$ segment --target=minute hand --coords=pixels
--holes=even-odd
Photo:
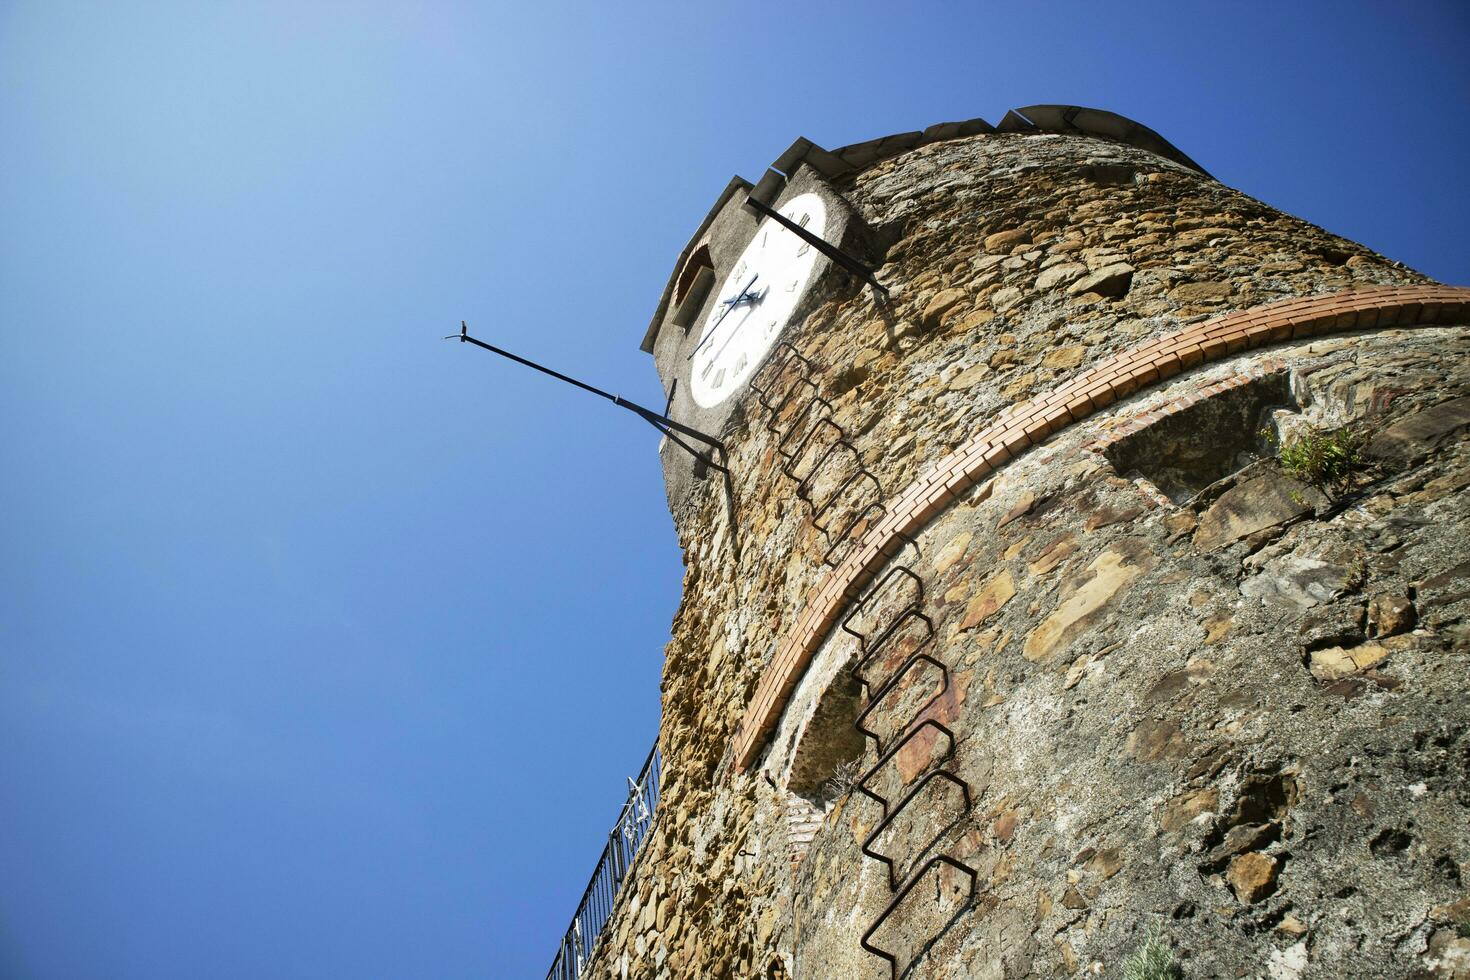
[[[706,333],[704,337],[696,347],[685,360],[691,360],[712,340],[720,325],[733,309],[738,305],[758,279],[759,273],[756,273],[733,298],[721,301],[726,307],[724,311]]]
[[[761,302],[769,290],[769,286],[758,294],[748,292],[737,300],[735,305],[740,305],[740,301],[748,298],[752,306]],[[711,360],[716,360],[721,356],[728,345],[739,333],[739,327],[737,326],[720,346],[720,348],[711,356]]]

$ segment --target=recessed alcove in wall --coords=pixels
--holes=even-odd
[[[1252,376],[1236,377],[1208,386],[1143,415],[1097,447],[1120,475],[1144,478],[1177,505],[1186,502],[1211,485],[1272,453],[1262,429],[1274,429],[1273,415],[1280,409],[1300,411],[1291,393],[1289,374],[1283,369]]]
[[[784,789],[823,809],[850,789],[870,740],[864,737],[860,723],[867,700],[876,697],[901,666],[934,637],[926,617],[911,614],[923,594],[917,576],[910,574],[888,574],[863,604],[855,609],[807,670],[789,703],[766,765]],[[912,680],[918,685],[934,679],[916,669]],[[864,680],[870,688],[865,697],[862,687]]]
[[[673,323],[686,329],[692,325],[714,281],[713,261],[707,244],[701,244],[689,258],[680,272],[675,288]]]
[[[821,804],[827,803],[835,788],[829,785],[835,775],[862,757],[865,746],[863,736],[852,724],[861,709],[861,685],[849,671],[842,671],[822,693],[792,757],[787,783],[789,791]]]

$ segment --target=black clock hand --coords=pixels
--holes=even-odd
[[[707,332],[701,341],[686,359],[691,360],[712,340],[720,325],[728,315],[738,304],[758,279],[760,273],[755,273],[746,284],[733,298],[719,301],[725,305],[725,310]]]
[[[731,341],[738,335],[739,331],[738,326],[737,329],[731,331],[729,335],[716,352],[711,355],[711,361],[718,359]],[[767,287],[758,294],[752,294],[747,291],[741,299],[748,297],[752,306],[761,302],[770,289]]]
[[[758,279],[759,273],[753,275],[747,284],[737,295],[729,299],[721,301],[727,305],[738,305],[750,294],[750,290]]]

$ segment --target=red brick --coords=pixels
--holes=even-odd
[[[977,437],[964,444],[960,450],[963,454],[963,459],[967,472],[973,472],[975,466],[984,461],[990,448],[989,443],[982,441]]]
[[[1153,383],[1159,379],[1159,370],[1150,363],[1140,363],[1130,370],[1128,377],[1143,386]]]
[[[1462,324],[1470,319],[1470,305],[1463,301],[1457,302],[1447,301],[1439,309],[1436,322],[1440,324]]]
[[[1234,354],[1248,349],[1250,345],[1248,336],[1242,331],[1238,333],[1232,333],[1222,338],[1226,345],[1227,354]]]
[[[1044,417],[1049,422],[1055,423],[1057,427],[1053,431],[1070,424],[1075,421],[1065,405],[1059,405],[1049,409]]]
[[[1380,328],[1396,326],[1410,322],[1405,317],[1405,301],[1396,299],[1379,307],[1380,313],[1377,326]]]
[[[936,515],[945,509],[943,500],[928,500],[915,508],[914,515],[916,526],[925,524]]]
[[[971,464],[968,476],[972,482],[972,486],[977,485],[983,481],[994,472],[994,467],[988,458],[981,458]]]
[[[1216,337],[1212,337],[1202,342],[1201,346],[1205,360],[1214,360],[1224,356],[1228,351],[1228,346],[1224,340]]]
[[[1289,340],[1291,336],[1291,326],[1289,322],[1273,321],[1257,328],[1261,333],[1265,342],[1274,343]]]
[[[908,544],[901,536],[894,535],[880,545],[881,552],[890,559],[900,554]]]
[[[1431,325],[1450,322],[1449,318],[1453,316],[1454,304],[1445,302],[1438,298],[1429,298],[1420,303],[1419,323],[1426,325]]]
[[[1094,405],[1092,400],[1086,393],[1081,393],[1070,400],[1065,407],[1075,420],[1080,420],[1094,413]]]
[[[1139,389],[1140,383],[1137,378],[1130,375],[1112,380],[1113,393],[1120,398],[1127,397]]]
[[[999,434],[1000,444],[1010,453],[1012,458],[1031,445],[1031,440],[1021,431],[1008,428],[1007,430]]]
[[[1032,420],[1028,420],[1028,424],[1024,430],[1025,435],[1034,442],[1040,442],[1053,431],[1049,423],[1042,418]]]
[[[1085,390],[1091,370],[1085,370],[1073,375],[1063,384],[1055,386],[1047,392],[1046,400],[1053,401],[1065,401],[1069,399],[1079,391]]]
[[[1197,338],[1206,334],[1209,330],[1213,321],[1208,320],[1189,324],[1181,328],[1170,336],[1174,339],[1189,338]]]
[[[1093,404],[1095,410],[1099,410],[1113,404],[1117,399],[1118,395],[1111,384],[1099,386],[1089,391],[1089,397]]]
[[[1170,351],[1156,353],[1149,362],[1158,370],[1160,380],[1171,377],[1181,372],[1184,366],[1177,352]]]
[[[1195,366],[1201,363],[1205,360],[1204,350],[1197,342],[1177,351],[1178,355],[1182,363],[1186,368]]]

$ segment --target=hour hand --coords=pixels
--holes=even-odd
[[[739,292],[732,297],[721,301],[722,304],[730,308],[740,305],[752,288],[758,279],[759,273],[751,276],[751,278]]]
[[[743,293],[731,299],[723,301],[732,308],[742,305],[753,305],[762,301],[768,291],[769,287],[765,287],[758,291],[748,289]]]
[[[715,321],[705,332],[703,338],[685,360],[691,360],[710,343],[719,327],[732,310],[736,308],[758,279],[758,273],[753,275],[745,285],[733,298],[718,301],[724,308],[720,315]]]

